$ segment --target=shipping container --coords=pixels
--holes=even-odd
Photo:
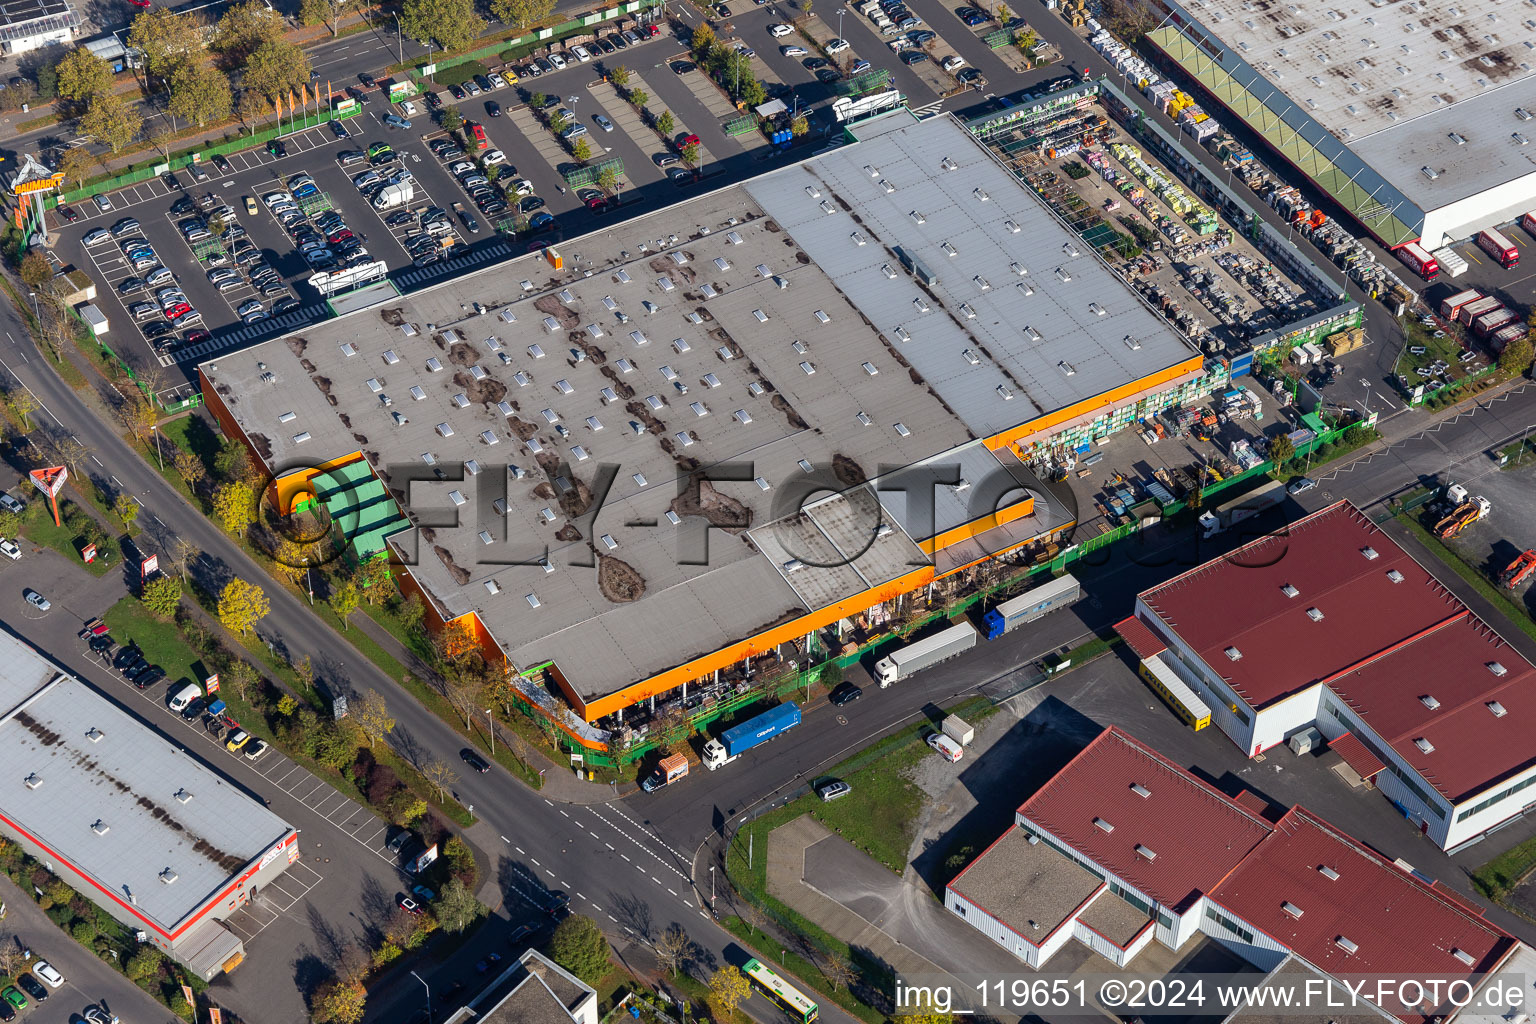
[[[1503,308],[1483,315],[1473,321],[1472,328],[1475,335],[1480,338],[1486,338],[1494,332],[1511,323],[1521,319],[1519,314],[1507,308]]]
[[[1469,326],[1474,318],[1502,307],[1502,302],[1495,297],[1489,296],[1468,303],[1462,306],[1457,317],[1458,322],[1465,326]]]
[[[1495,355],[1499,354],[1506,345],[1527,335],[1530,331],[1524,323],[1515,322],[1494,331],[1488,340],[1488,346]]]
[[[1455,320],[1461,308],[1468,303],[1483,297],[1481,293],[1474,289],[1469,289],[1457,293],[1441,301],[1439,312],[1442,318],[1449,320]]]
[[[1515,267],[1519,261],[1519,251],[1505,235],[1496,229],[1490,228],[1482,231],[1476,237],[1477,244],[1506,269]]]
[[[1438,264],[1432,255],[1416,242],[1410,242],[1394,250],[1399,259],[1427,281],[1432,282],[1438,277],[1439,271]]]
[[[1520,222],[1521,227],[1529,234],[1536,238],[1536,210],[1525,214],[1521,217]]]

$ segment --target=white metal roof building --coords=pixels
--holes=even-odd
[[[75,889],[206,979],[237,966],[245,954],[240,938],[220,923],[299,856],[295,829],[155,731],[9,634],[0,633],[0,828]]]
[[[1148,36],[1217,100],[1344,207],[1382,242],[1393,247],[1418,238],[1430,249],[1536,209],[1536,7],[1528,0],[1401,0],[1162,0],[1168,19]]]
[[[19,54],[72,40],[83,22],[66,0],[0,0],[0,43],[7,54]]]

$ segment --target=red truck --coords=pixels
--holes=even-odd
[[[1502,307],[1502,302],[1495,297],[1489,296],[1469,302],[1463,305],[1458,313],[1457,320],[1464,326],[1470,326],[1473,320],[1477,317],[1496,310]]]
[[[1429,252],[1416,242],[1409,242],[1395,249],[1398,258],[1428,282],[1433,283],[1440,273],[1437,261]]]
[[[1472,327],[1474,334],[1480,338],[1486,338],[1498,330],[1520,320],[1520,315],[1506,307],[1483,315],[1474,320]]]
[[[1536,238],[1536,210],[1522,215],[1520,222],[1521,227],[1529,234]]]
[[[1491,227],[1480,232],[1476,239],[1478,245],[1504,268],[1512,268],[1519,264],[1519,251],[1504,234]]]
[[[1503,348],[1511,342],[1527,335],[1528,329],[1524,324],[1517,321],[1498,329],[1492,333],[1487,342],[1489,348],[1496,355],[1502,352]]]
[[[1440,316],[1447,321],[1455,321],[1462,307],[1467,304],[1483,297],[1481,293],[1475,290],[1464,290],[1443,300],[1440,305]]]

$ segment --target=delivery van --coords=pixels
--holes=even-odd
[[[195,699],[202,696],[202,690],[195,684],[189,683],[184,685],[171,696],[168,703],[170,710],[179,714]]]
[[[927,743],[942,756],[950,762],[959,762],[963,755],[963,747],[949,736],[942,733],[932,733],[927,738]]]

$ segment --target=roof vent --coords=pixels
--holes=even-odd
[[[1130,787],[1131,791],[1140,797],[1146,799],[1150,797],[1151,791],[1139,783],[1132,783]]]
[[[1454,947],[1451,952],[1454,957],[1465,964],[1471,967],[1475,962],[1475,957],[1470,953],[1458,947]]]
[[[1439,174],[1427,165],[1421,167],[1421,173],[1431,180],[1438,180]]]
[[[531,608],[536,609],[540,607],[542,602],[539,599],[535,593],[528,593],[525,597],[525,599]]]
[[[1438,699],[1431,695],[1426,694],[1419,697],[1420,701],[1430,710],[1437,710],[1440,706]]]
[[[489,594],[494,595],[498,594],[501,589],[500,583],[493,579],[489,579],[484,582],[485,588]]]
[[[1335,881],[1339,879],[1340,875],[1336,870],[1326,865],[1320,865],[1317,869],[1319,873],[1331,881]]]
[[[1487,667],[1490,672],[1496,676],[1502,677],[1507,674],[1507,669],[1499,662],[1496,661],[1487,663]]]
[[[1140,856],[1150,861],[1154,861],[1157,855],[1154,851],[1142,844],[1135,845],[1135,852]]]
[[[1492,712],[1495,717],[1500,718],[1504,717],[1508,712],[1501,703],[1497,701],[1491,701],[1486,703],[1486,707]]]
[[[1030,833],[1027,838],[1027,842],[1032,846],[1039,844],[1040,840],[1038,834]]]
[[[1299,591],[1294,585],[1287,583],[1281,587],[1282,592],[1289,598],[1294,598],[1299,595]]]
[[[1431,753],[1436,749],[1432,743],[1427,738],[1419,737],[1413,740],[1414,744],[1421,752],[1426,754]]]
[[[791,559],[783,563],[782,567],[783,571],[787,574],[796,572],[804,567],[804,563],[797,559]]]
[[[1367,546],[1360,549],[1360,553],[1368,560],[1376,560],[1379,556],[1378,552],[1373,547]]]
[[[1303,916],[1303,910],[1291,902],[1287,901],[1282,903],[1281,909],[1287,914],[1292,917],[1298,919]]]
[[[1455,144],[1459,146],[1463,146],[1467,143],[1465,137],[1456,132],[1450,132],[1448,135],[1449,139]]]
[[[1234,662],[1241,660],[1243,656],[1241,650],[1234,646],[1228,646],[1224,652],[1227,657]]]
[[[99,818],[90,826],[92,831],[99,835],[106,835],[110,830],[110,826],[104,822],[105,821]]]
[[[1334,941],[1336,945],[1346,953],[1351,954],[1357,952],[1358,946],[1355,942],[1342,935],[1336,937]]]
[[[1115,830],[1113,825],[1101,817],[1095,817],[1092,822],[1094,826],[1106,833],[1111,833]]]
[[[158,875],[163,884],[169,885],[175,883],[179,877],[178,874],[169,867],[165,867]]]
[[[99,742],[106,734],[99,729],[93,726],[85,735],[87,739],[94,743]]]
[[[42,784],[42,778],[35,772],[28,775],[24,780],[24,782],[27,788],[35,790]]]
[[[177,801],[184,804],[188,803],[193,797],[193,793],[183,787],[177,790],[174,796]]]
[[[1322,621],[1325,617],[1323,612],[1319,609],[1315,607],[1311,607],[1307,609],[1306,615],[1314,622]]]
[[[1401,583],[1405,578],[1401,572],[1395,569],[1391,569],[1386,574],[1388,579],[1394,583]]]

